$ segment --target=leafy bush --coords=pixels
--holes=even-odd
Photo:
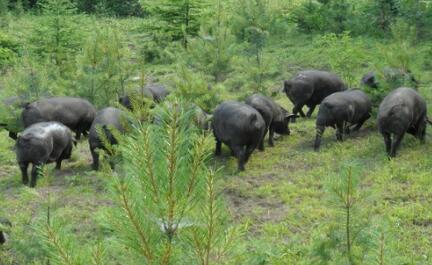
[[[320,8],[320,3],[313,1],[306,1],[294,9],[292,14],[291,19],[297,26],[299,30],[304,32],[309,33],[316,31],[320,31],[324,24],[324,19],[319,12]]]
[[[211,112],[215,107],[221,100],[220,96],[220,92],[217,86],[211,88],[207,81],[201,73],[195,73],[183,65],[179,65],[177,69],[177,74],[174,80],[175,84],[174,96],[176,96],[193,102],[207,112]]]
[[[391,30],[393,37],[391,41],[384,44],[378,44],[377,47],[383,59],[375,63],[375,72],[379,87],[377,88],[364,87],[364,89],[370,96],[374,106],[377,107],[385,96],[392,90],[402,86],[415,87],[419,84],[411,78],[417,76],[411,70],[415,64],[414,57],[415,59],[416,50],[413,44],[415,37],[415,31],[414,27],[401,20],[397,20],[394,24],[391,25]]]
[[[31,37],[32,50],[44,59],[46,59],[57,67],[61,74],[63,74],[67,66],[67,62],[71,56],[75,55],[79,49],[81,38],[76,26],[76,17],[71,16],[76,13],[76,7],[68,0],[46,0],[38,2],[44,15],[39,25],[35,25],[33,33]]]
[[[407,0],[401,0],[403,1],[398,1],[400,13],[400,18],[404,20],[408,24],[413,26],[415,30],[415,40],[418,41],[422,39],[431,39],[432,35],[430,29],[432,26],[432,7],[429,2],[425,1]]]
[[[14,59],[17,58],[19,49],[19,44],[14,40],[10,37],[1,31],[0,32],[0,69],[6,66],[11,65]]]
[[[293,12],[292,19],[300,30],[307,32],[324,32],[341,33],[349,29],[347,28],[347,24],[352,12],[352,4],[350,1],[342,0],[319,0],[317,1],[304,1],[302,5],[298,6]]]
[[[190,53],[192,54],[195,64],[198,64],[198,68],[202,71],[213,76],[215,81],[218,82],[222,81],[226,78],[227,74],[231,72],[233,68],[232,63],[235,52],[234,36],[232,34],[228,26],[228,19],[226,13],[226,4],[224,4],[222,0],[218,0],[215,7],[216,11],[215,14],[208,24],[210,24],[201,30],[199,37],[192,41]]]
[[[363,62],[365,57],[362,48],[362,46],[352,39],[348,32],[344,32],[342,35],[338,35],[331,33],[319,37],[316,42],[316,46],[315,55],[330,66],[331,70],[341,75],[342,79],[351,87],[357,84],[356,75],[356,71],[358,71],[358,67]]]
[[[272,9],[270,5],[269,1],[263,0],[241,0],[234,4],[234,12],[231,23],[232,31],[236,36],[238,40],[242,41],[246,41],[250,42],[255,43],[251,38],[258,36],[258,31],[260,38],[265,31],[266,36],[271,33],[277,32],[277,18],[278,14],[276,9]]]
[[[368,31],[362,31],[360,32],[369,33],[377,32],[384,33],[389,33],[391,25],[397,17],[399,10],[399,6],[398,1],[392,0],[380,0],[376,1],[369,1],[369,3],[363,6],[361,11],[365,15],[360,19],[365,20],[372,22],[370,28],[367,28]],[[359,22],[357,26],[364,27],[364,23]]]
[[[17,133],[23,130],[23,126],[21,118],[22,107],[21,104],[23,103],[20,98],[17,97],[16,101],[11,104],[6,105],[4,102],[1,102],[0,107],[0,121],[1,127],[12,133]]]
[[[192,112],[186,112],[181,102],[175,101],[173,110],[165,109],[162,113],[161,122],[157,124],[145,123],[136,126],[136,131],[128,137],[117,136],[121,143],[113,148],[121,152],[122,159],[120,173],[113,173],[107,166],[105,174],[110,177],[110,188],[114,205],[103,218],[103,225],[110,230],[111,238],[109,242],[99,242],[94,249],[79,248],[78,242],[61,222],[47,222],[39,226],[39,234],[42,240],[41,244],[51,264],[68,264],[72,265],[91,264],[185,264],[198,265],[235,264],[233,252],[236,248],[236,241],[241,234],[239,229],[229,227],[223,204],[218,195],[215,172],[207,166],[209,155],[209,146],[212,142],[211,137],[200,134],[191,122]],[[122,255],[110,254],[122,252]],[[110,256],[111,262],[107,263]]]
[[[2,68],[6,66],[11,64],[16,55],[12,50],[6,48],[0,47],[0,68]]]
[[[115,100],[126,91],[126,82],[130,76],[131,72],[130,59],[130,54],[124,45],[121,33],[115,28],[106,27],[101,29],[95,29],[95,33],[89,37],[84,45],[83,53],[78,56],[78,60],[77,87],[77,91],[71,91],[71,93],[84,97],[88,99],[97,106],[107,106]]]
[[[152,31],[158,32],[170,37],[173,41],[180,41],[185,49],[188,46],[189,38],[196,36],[198,34],[200,26],[200,20],[205,13],[205,9],[206,1],[202,0],[190,0],[186,1],[182,0],[161,0],[157,1],[149,0],[142,1],[146,12],[155,22],[148,25],[148,29]]]
[[[7,13],[8,9],[9,1],[7,0],[0,0],[0,17],[2,17]]]
[[[44,65],[40,65],[30,59],[23,57],[24,59],[19,61],[4,77],[4,84],[7,89],[5,92],[8,95],[18,96],[25,101],[30,100],[36,99],[40,97],[45,96],[56,94],[60,94],[64,91],[59,90],[54,84],[48,85],[48,79],[46,69]]]

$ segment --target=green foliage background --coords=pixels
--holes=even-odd
[[[377,89],[363,88],[371,97],[376,108],[386,93],[400,85],[414,85],[405,76],[390,79],[383,70],[387,67],[399,69],[403,73],[411,72],[419,82],[418,91],[431,103],[432,7],[427,1],[401,0],[313,0],[296,1],[274,0],[154,0],[150,1],[82,0],[0,0],[0,99],[5,103],[9,97],[19,97],[16,105],[0,105],[0,125],[16,133],[22,129],[19,121],[20,105],[41,97],[56,95],[82,96],[99,108],[116,104],[120,95],[151,83],[164,83],[172,92],[167,101],[171,104],[179,98],[194,103],[209,113],[223,100],[240,100],[256,91],[272,97],[289,111],[293,106],[281,92],[283,82],[300,70],[313,68],[336,72],[351,87],[360,87],[361,75],[375,70],[380,85]],[[342,143],[335,143],[331,130],[326,130],[321,153],[312,152],[314,120],[300,120],[291,126],[292,135],[277,139],[276,147],[253,153],[245,173],[235,172],[235,159],[226,155],[216,159],[212,157],[211,135],[206,137],[190,128],[181,131],[177,154],[186,160],[179,161],[178,179],[180,187],[190,174],[185,165],[194,159],[190,151],[197,147],[191,143],[204,136],[206,159],[201,169],[204,173],[193,200],[186,199],[177,190],[179,205],[191,204],[197,207],[185,215],[187,221],[196,224],[181,230],[172,245],[147,212],[157,212],[160,219],[168,207],[165,200],[155,204],[147,204],[146,189],[131,188],[125,193],[139,215],[139,220],[153,238],[149,248],[164,264],[432,264],[430,190],[431,144],[420,145],[414,138],[406,137],[398,158],[388,161],[381,137],[376,131],[375,119],[371,118],[360,132]],[[102,172],[91,172],[87,142],[80,142],[72,158],[61,172],[54,172],[48,165],[38,188],[33,190],[22,186],[13,150],[13,143],[2,129],[0,143],[0,216],[8,217],[14,225],[10,230],[11,241],[0,249],[0,264],[152,264],[130,250],[142,246],[135,236],[136,232],[125,217],[116,184],[133,183],[130,187],[149,186],[139,178],[149,162],[154,162],[163,183],[169,182],[165,175],[168,162],[163,159],[169,137],[178,127],[149,125],[152,111],[145,107],[131,114],[137,134],[124,137],[124,144],[118,150],[127,160],[112,172],[106,164]],[[151,161],[140,161],[149,146],[156,157]],[[169,245],[173,247],[170,258],[163,259]],[[171,106],[165,113],[169,117],[176,108]]]

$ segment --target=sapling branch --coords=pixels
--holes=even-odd
[[[150,264],[153,259],[152,251],[151,251],[147,237],[140,224],[129,202],[129,200],[127,194],[127,189],[128,189],[125,183],[119,182],[118,183],[116,187],[116,188],[121,200],[123,208],[129,220],[138,234],[141,242],[142,244],[140,249],[141,249],[143,255],[147,260]]]

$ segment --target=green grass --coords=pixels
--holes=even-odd
[[[329,128],[325,131],[320,152],[314,152],[312,147],[315,135],[314,118],[308,119],[298,119],[297,123],[291,124],[291,136],[278,137],[273,148],[267,146],[264,152],[255,151],[246,166],[246,171],[237,173],[237,159],[230,157],[227,148],[223,148],[223,156],[212,160],[216,167],[222,167],[219,186],[232,217],[233,224],[247,227],[247,232],[240,242],[245,252],[239,253],[248,264],[312,264],[312,248],[319,240],[325,238],[330,223],[343,228],[343,224],[336,221],[339,211],[329,200],[328,183],[346,174],[347,167],[352,164],[359,170],[360,190],[368,199],[361,204],[362,211],[370,216],[370,225],[374,226],[386,220],[389,229],[386,237],[391,239],[386,246],[386,255],[394,255],[393,264],[432,264],[432,163],[432,128],[428,128],[427,144],[421,145],[414,137],[407,135],[402,143],[398,157],[390,161],[385,154],[383,140],[376,130],[374,117],[369,120],[359,132],[347,137],[343,143],[336,142],[334,129]],[[48,205],[50,209],[50,218],[63,224],[64,228],[78,239],[80,248],[86,249],[94,246],[95,242],[101,239],[110,242],[111,231],[104,230],[104,214],[112,204],[104,175],[90,170],[91,160],[86,140],[80,142],[70,161],[64,162],[62,171],[56,172],[51,164],[46,167],[47,177],[39,180],[36,190],[22,186],[20,173],[16,164],[13,143],[4,132],[0,132],[0,216],[8,217],[13,224],[10,243],[0,249],[0,264],[42,264],[43,253],[38,243],[37,226],[46,222]],[[278,68],[272,89],[277,90],[283,80],[299,69],[325,65],[325,62],[315,62],[307,56],[312,46],[310,37],[298,36],[293,32],[283,41],[275,41],[268,50],[269,61]],[[419,55],[414,68],[425,85],[419,91],[432,103],[431,73],[422,65],[426,60]],[[231,91],[230,84],[243,80],[245,76],[232,76],[224,83],[226,87],[221,97],[233,99],[250,91]],[[18,38],[33,25],[28,18],[18,22],[10,21],[10,29]],[[150,66],[148,71],[170,73],[174,66]],[[280,104],[291,111],[293,105],[281,94],[276,98]],[[138,32],[131,20],[119,21]],[[375,40],[368,40],[367,45],[374,47]],[[359,68],[358,79],[365,69]],[[130,37],[140,39],[132,33]]]
[[[430,205],[432,198],[430,191],[432,182],[431,173],[432,161],[428,155],[432,151],[430,131],[428,135],[428,144],[422,146],[413,136],[406,136],[398,157],[390,161],[385,154],[383,141],[376,129],[372,118],[359,132],[347,137],[343,143],[336,142],[333,128],[326,130],[323,139],[323,144],[320,152],[313,152],[314,128],[314,120],[299,119],[297,123],[291,125],[291,135],[279,138],[273,148],[267,147],[265,152],[255,152],[246,167],[246,171],[235,175],[235,158],[230,158],[225,168],[226,175],[223,184],[226,196],[237,223],[245,223],[250,227],[247,239],[249,245],[254,247],[257,254],[267,258],[268,264],[308,264],[307,258],[310,247],[314,242],[314,231],[321,232],[319,227],[326,223],[332,223],[336,213],[333,205],[326,203],[328,195],[324,187],[330,178],[338,178],[349,165],[357,165],[361,171],[361,192],[369,194],[370,200],[364,205],[374,218],[389,219],[395,244],[394,249],[402,259],[401,264],[432,264],[430,258],[432,243],[427,239],[432,231],[432,223]],[[289,105],[284,98],[282,105]]]
[[[361,131],[350,136],[342,143],[336,142],[333,129],[326,130],[320,152],[313,152],[314,119],[299,119],[291,127],[292,135],[278,138],[273,148],[267,146],[264,152],[255,151],[244,172],[236,174],[236,160],[229,156],[225,148],[223,158],[216,158],[216,165],[224,166],[221,186],[235,224],[248,226],[248,231],[242,243],[255,254],[252,262],[266,261],[271,264],[306,264],[315,233],[321,225],[332,222],[335,211],[334,207],[326,202],[327,193],[324,187],[329,178],[338,178],[348,163],[357,164],[361,170],[361,191],[372,195],[372,199],[364,205],[375,218],[389,218],[393,233],[395,250],[407,262],[414,264],[431,264],[429,258],[432,254],[432,213],[430,206],[432,199],[432,180],[431,175],[432,161],[428,155],[432,150],[430,132],[428,136],[428,144],[422,145],[410,135],[406,137],[401,147],[399,156],[391,161],[385,156],[382,138],[374,128],[374,119],[370,120]],[[6,248],[6,256],[12,256],[25,265],[39,255],[35,235],[34,224],[46,218],[48,201],[51,208],[51,218],[62,220],[67,230],[75,234],[82,247],[91,246],[94,241],[105,236],[98,218],[111,203],[102,176],[90,170],[90,159],[86,141],[81,142],[71,161],[65,163],[61,172],[55,172],[52,165],[47,166],[49,178],[40,179],[36,189],[25,188],[20,182],[20,173],[14,159],[11,140],[2,132],[0,146],[2,153],[0,187],[2,214],[10,219],[14,225],[12,231],[12,241]],[[281,96],[280,101],[285,106],[289,105],[286,99]]]

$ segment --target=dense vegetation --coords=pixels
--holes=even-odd
[[[150,124],[152,112],[145,108],[130,114],[137,124],[132,134],[121,138],[121,144],[108,149],[117,155],[117,166],[113,172],[106,163],[100,172],[91,171],[88,144],[84,139],[74,151],[72,159],[58,172],[47,166],[37,188],[33,189],[22,186],[13,148],[14,143],[3,130],[0,139],[0,217],[7,217],[13,223],[8,243],[0,247],[0,264],[321,264],[432,264],[431,160],[430,132],[425,146],[409,136],[404,139],[399,157],[388,160],[373,116],[362,130],[342,143],[335,142],[332,129],[324,134],[322,152],[313,152],[314,119],[300,119],[291,126],[291,135],[279,138],[274,147],[262,152],[255,151],[244,172],[236,173],[236,162],[225,149],[223,159],[212,158],[213,138],[189,126],[190,113],[162,107],[162,124]],[[364,88],[376,105],[392,89],[401,85],[413,85],[407,80],[386,79],[384,67],[394,67],[413,74],[420,83],[419,92],[431,103],[432,7],[427,1],[405,0],[236,0],[0,0],[0,99],[17,96],[24,102],[51,95],[72,95],[86,98],[99,108],[110,105],[117,106],[118,97],[127,91],[150,82],[166,83],[173,91],[168,100],[180,106],[193,102],[209,112],[221,101],[229,99],[241,100],[255,92],[264,93],[291,110],[292,104],[281,92],[282,84],[299,70],[312,68],[332,71],[340,75],[350,87],[359,87],[361,75],[376,70],[380,83],[377,89]],[[19,119],[20,107],[1,105],[0,124],[6,123],[9,130],[21,131]]]

